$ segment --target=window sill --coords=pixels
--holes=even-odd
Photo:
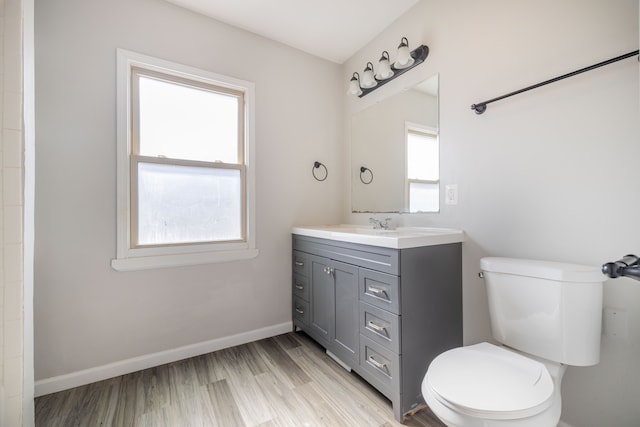
[[[112,259],[111,264],[112,268],[118,271],[132,271],[197,265],[237,261],[245,260],[255,258],[259,253],[258,249],[244,249],[244,250],[209,252],[181,254],[161,255],[135,257],[127,258]]]

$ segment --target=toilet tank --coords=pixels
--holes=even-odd
[[[545,261],[507,258],[488,257],[481,259],[480,265],[486,282],[492,332],[495,339],[512,348],[553,361],[576,366],[587,366],[597,364],[600,358],[603,282],[605,278],[597,267]]]

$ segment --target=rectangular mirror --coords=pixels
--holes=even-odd
[[[438,75],[434,75],[411,88],[388,98],[357,113],[352,117],[351,188],[352,212],[408,213],[431,212],[439,212],[440,187],[438,109]]]

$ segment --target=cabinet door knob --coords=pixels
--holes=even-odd
[[[302,310],[296,307],[295,310],[298,314],[302,315],[304,314],[304,310]]]
[[[304,288],[304,286],[300,284],[296,283],[295,285],[296,289],[301,290],[305,289]]]
[[[304,266],[304,262],[299,261],[295,261],[295,265],[299,267],[300,267]]]

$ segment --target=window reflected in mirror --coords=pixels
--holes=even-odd
[[[439,149],[437,129],[428,128],[423,126],[408,123],[406,127],[406,199],[408,212],[439,212]]]

